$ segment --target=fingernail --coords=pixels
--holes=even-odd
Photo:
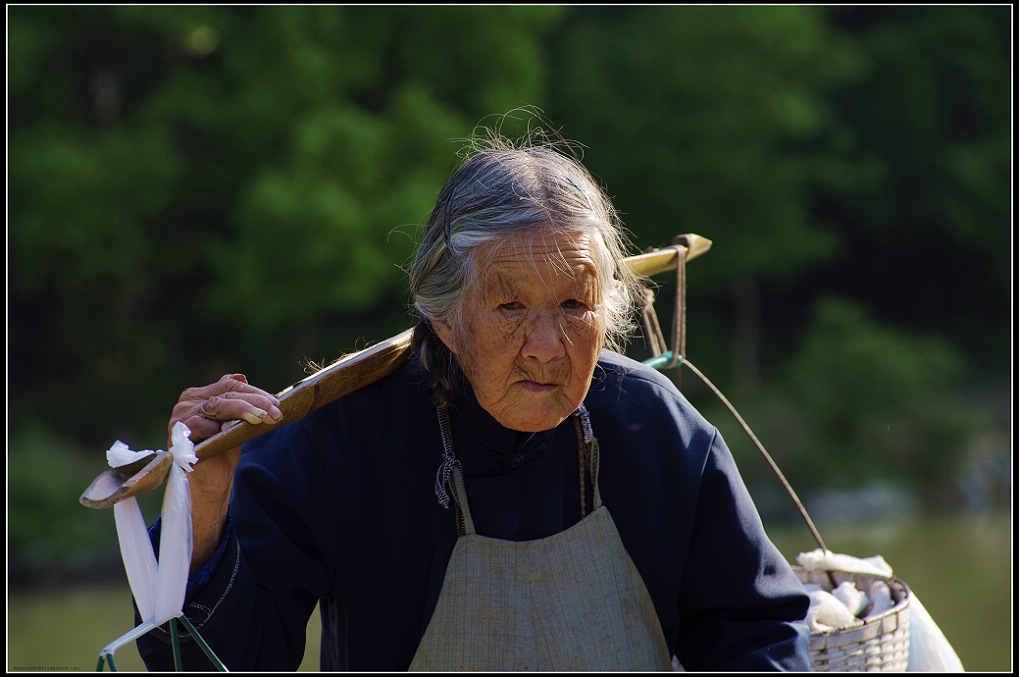
[[[261,423],[267,415],[266,411],[260,408],[254,406],[242,414],[242,418],[248,422],[254,424]]]
[[[283,412],[274,405],[269,412],[270,419],[274,422],[280,422],[283,418]]]

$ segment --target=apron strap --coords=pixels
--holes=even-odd
[[[458,527],[460,535],[471,534],[475,533],[474,525],[470,513],[462,472],[462,465],[456,458],[452,448],[448,412],[445,407],[438,407],[437,411],[443,446],[443,457],[436,475],[435,492],[439,502],[444,508],[449,508],[451,498],[457,514]]]
[[[476,533],[467,498],[461,465],[457,464],[452,471],[450,481],[450,490],[456,507],[459,530],[461,536]]]
[[[593,435],[589,414],[582,403],[574,414],[574,425],[578,440],[578,460],[580,503],[581,520],[590,512],[586,508],[586,487],[585,468],[591,479],[591,485],[594,493],[592,511],[599,508],[602,504],[598,482],[599,460],[599,452],[597,439]]]
[[[450,498],[446,490],[453,468],[460,465],[452,449],[448,413],[446,407],[438,407],[437,411],[443,447],[443,453],[434,484],[434,490],[439,503],[445,508],[449,507]]]

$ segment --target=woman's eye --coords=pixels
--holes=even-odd
[[[575,310],[583,308],[584,304],[580,301],[576,299],[570,299],[565,301],[561,304],[564,309],[571,310]]]
[[[519,309],[523,306],[518,302],[508,302],[499,305],[500,309],[510,311]]]

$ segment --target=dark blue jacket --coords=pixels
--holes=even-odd
[[[307,622],[317,603],[322,604],[322,670],[402,671],[408,668],[434,607],[457,532],[452,510],[440,507],[433,489],[442,451],[438,420],[416,358],[395,374],[245,445],[235,480],[229,531],[214,560],[192,581],[184,612],[230,670],[294,670],[302,660]],[[688,670],[808,670],[807,596],[785,560],[768,539],[724,441],[663,375],[628,358],[604,351],[585,402],[600,449],[601,495],[654,601],[669,649]],[[528,540],[556,534],[581,519],[577,436],[572,420],[543,433],[520,433],[503,428],[475,401],[468,385],[451,414],[453,449],[463,465],[467,492],[478,534],[510,540]],[[137,641],[149,669],[173,669],[167,634],[159,629]],[[210,668],[197,646],[185,637],[184,664],[187,669]],[[583,492],[590,511],[589,484]]]

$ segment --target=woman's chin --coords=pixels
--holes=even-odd
[[[563,398],[550,396],[547,403],[532,403],[522,407],[513,407],[495,412],[489,411],[493,416],[503,427],[522,432],[539,432],[555,428],[570,416],[577,407],[562,401]]]

